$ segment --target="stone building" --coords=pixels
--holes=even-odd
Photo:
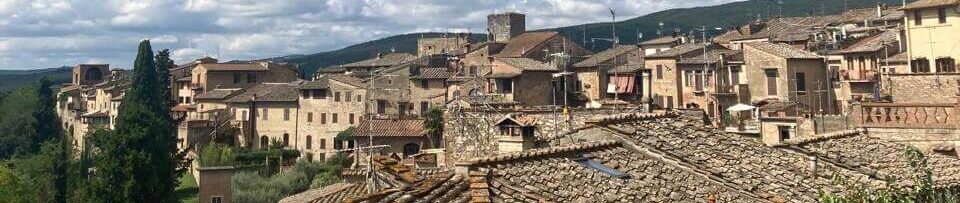
[[[322,68],[317,70],[316,77],[324,75],[349,74],[354,77],[363,78],[369,77],[372,72],[375,73],[390,68],[400,66],[413,60],[417,59],[417,56],[407,53],[385,53],[387,54],[378,53],[376,57],[351,63]]]
[[[743,61],[743,56],[740,51],[727,49],[721,46],[714,46],[706,51],[696,51],[680,57],[677,63],[681,77],[674,80],[680,84],[680,93],[678,102],[686,109],[699,109],[706,113],[707,118],[714,123],[718,124],[730,116],[725,109],[739,103],[748,102],[740,100],[747,95],[741,96],[740,84]]]
[[[814,202],[822,192],[832,193],[841,190],[833,181],[837,176],[854,183],[881,184],[892,179],[894,187],[908,188],[912,177],[918,173],[910,167],[906,146],[870,137],[864,131],[845,131],[811,139],[798,139],[770,146],[753,139],[720,131],[695,119],[669,114],[630,114],[592,118],[597,139],[574,144],[539,148],[510,153],[469,159],[449,168],[433,169],[410,167],[384,157],[374,159],[375,177],[363,178],[364,170],[344,172],[346,181],[286,198],[280,202],[406,202],[411,201],[434,202],[728,202]],[[946,187],[960,182],[960,160],[940,154],[927,155],[935,187]],[[370,194],[368,187],[378,188]]]
[[[74,80],[62,87],[57,94],[58,102],[55,108],[64,130],[72,136],[74,149],[78,151],[85,149],[87,135],[97,129],[113,129],[119,112],[118,109],[124,93],[129,85],[129,79],[125,70],[108,70],[109,65],[87,65],[81,64],[73,68]]]
[[[212,89],[221,88],[242,88],[251,87],[263,83],[284,83],[291,82],[298,79],[298,73],[292,65],[286,64],[280,64],[272,62],[237,62],[235,63],[201,63],[193,68],[191,76],[191,84],[195,89],[196,93],[202,93]]]
[[[599,107],[604,105],[604,103],[611,103],[614,99],[634,102],[639,101],[641,97],[645,96],[645,91],[649,86],[644,84],[649,81],[649,78],[644,79],[640,73],[643,66],[643,54],[640,47],[633,45],[622,45],[591,55],[582,61],[574,64],[570,70],[576,74],[575,79],[574,92],[580,93],[574,96],[588,107]],[[618,84],[623,89],[618,89]],[[623,94],[623,98],[622,96],[614,94]]]
[[[681,58],[699,55],[705,50],[710,50],[719,48],[719,46],[707,46],[703,44],[687,43],[671,49],[654,54],[645,56],[644,61],[644,68],[650,70],[651,74],[651,97],[653,104],[661,108],[670,109],[683,107],[684,102],[682,96],[681,70],[679,62]]]
[[[347,76],[325,76],[317,80],[301,82],[297,88],[301,94],[298,104],[296,143],[295,148],[304,153],[302,157],[308,157],[308,160],[322,160],[336,154],[334,146],[336,136],[341,132],[351,127],[358,126],[364,119],[368,93],[360,79]]]
[[[356,129],[355,142],[365,146],[372,141],[374,146],[381,145],[390,146],[377,151],[382,155],[394,157],[399,157],[402,159],[408,159],[426,149],[440,148],[440,141],[427,135],[427,130],[424,128],[422,119],[373,119],[362,121]]]
[[[954,51],[960,39],[955,33],[960,33],[960,27],[952,23],[960,21],[960,12],[956,8],[960,2],[947,0],[918,0],[900,8],[906,13],[905,24],[905,39],[911,73],[956,73],[957,58],[960,57],[960,52]]]
[[[891,74],[897,74],[897,71],[909,71],[901,69],[897,70],[894,66],[884,67],[884,60],[900,53],[899,36],[900,30],[892,29],[865,38],[841,50],[834,52],[827,56],[831,81],[838,81],[838,85],[833,87],[841,112],[848,112],[847,106],[854,101],[879,101],[881,83]]]
[[[488,41],[496,43],[507,43],[514,37],[526,32],[525,19],[525,15],[520,13],[506,12],[508,13],[492,14],[487,16],[488,26]]]
[[[766,103],[785,102],[799,104],[801,108],[791,112],[784,112],[788,115],[800,115],[818,113],[834,113],[838,109],[837,104],[830,100],[826,83],[829,83],[825,66],[825,59],[818,55],[794,47],[786,44],[777,44],[766,42],[757,42],[744,45],[743,51],[744,65],[751,103],[760,105]]]
[[[533,106],[549,105],[554,104],[556,95],[553,83],[554,79],[553,74],[559,72],[557,68],[545,63],[540,62],[529,58],[496,58],[492,64],[492,72],[484,77],[488,79],[488,94],[497,96],[506,101],[515,102],[522,105]]]
[[[650,55],[665,51],[685,43],[688,41],[687,37],[682,35],[675,34],[670,36],[663,36],[642,42],[639,45],[643,51],[644,55]]]
[[[474,42],[469,37],[471,35],[464,33],[452,33],[454,34],[445,35],[441,37],[425,38],[418,39],[417,48],[418,46],[417,56],[419,57],[448,54],[449,55],[460,55],[466,52]]]

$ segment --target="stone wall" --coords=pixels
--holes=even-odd
[[[908,128],[866,128],[867,132],[867,135],[881,139],[914,146],[928,151],[939,146],[960,146],[960,132],[956,129],[930,129]]]
[[[561,110],[553,111],[549,109],[525,110],[447,110],[444,114],[444,140],[447,148],[446,157],[447,163],[457,163],[475,157],[493,155],[498,154],[496,122],[508,115],[519,113],[536,120],[536,147],[543,147],[557,145],[561,143],[586,138],[578,136],[585,134],[575,132],[587,126],[586,121],[597,116],[623,113],[636,112],[636,109],[615,109],[611,108],[583,109],[572,109],[570,116],[565,117]],[[576,136],[567,136],[572,133]]]
[[[885,81],[883,90],[891,95],[894,102],[901,103],[953,103],[957,102],[956,96],[958,87],[957,80],[960,80],[960,74],[942,73],[938,75],[932,74],[890,74]]]

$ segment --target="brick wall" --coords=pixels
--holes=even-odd
[[[886,83],[883,90],[891,95],[894,102],[899,103],[953,103],[957,102],[956,96],[958,87],[957,80],[960,79],[960,74],[941,74],[937,75],[931,74],[890,74],[884,82]]]

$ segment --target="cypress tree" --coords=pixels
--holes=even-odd
[[[174,61],[170,59],[170,54],[168,49],[163,49],[157,53],[156,57],[155,57],[158,76],[159,84],[162,89],[160,95],[165,98],[172,99],[171,92],[171,78],[170,69],[175,66]]]
[[[134,67],[130,89],[125,92],[113,132],[92,138],[96,152],[93,156],[94,173],[88,188],[88,196],[93,199],[89,202],[176,202],[174,191],[178,184],[179,168],[182,162],[176,152],[176,138],[171,123],[168,98],[159,94],[164,87],[161,87],[153,54],[149,41],[144,39],[140,44]]]

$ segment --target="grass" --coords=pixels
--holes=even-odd
[[[180,202],[189,203],[195,203],[199,202],[198,197],[199,189],[196,181],[192,174],[185,172],[180,179],[180,185],[176,189],[175,193],[180,198]]]

